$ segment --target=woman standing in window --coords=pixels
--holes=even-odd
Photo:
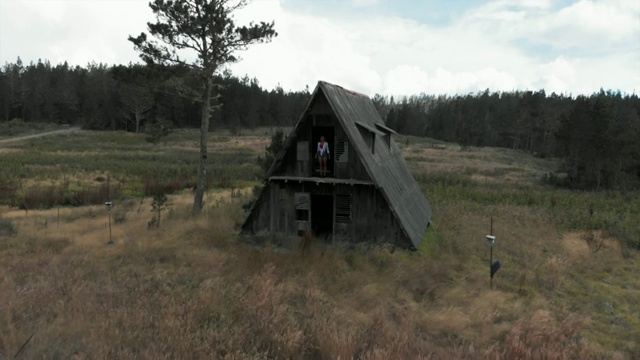
[[[317,145],[317,150],[316,157],[319,161],[320,172],[320,176],[325,177],[327,170],[327,162],[330,157],[329,145],[325,140],[324,136],[321,136],[319,141]]]

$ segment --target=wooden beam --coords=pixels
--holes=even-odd
[[[356,185],[360,185],[377,186],[373,182],[351,179],[328,178],[312,177],[281,176],[273,176],[269,178],[268,177],[268,181],[281,181],[288,182],[289,180],[293,181],[297,181],[299,183],[305,182],[309,182],[319,184],[331,184],[335,186],[337,184]]]

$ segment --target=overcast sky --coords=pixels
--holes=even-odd
[[[590,94],[602,88],[616,90],[629,94],[640,92],[640,1],[630,0],[465,0],[255,0],[235,16],[239,23],[275,20],[278,36],[271,44],[257,45],[240,54],[242,61],[230,67],[235,75],[256,77],[263,87],[270,89],[279,84],[286,90],[301,90],[307,85],[312,89],[318,80],[324,80],[368,94],[408,95],[421,93],[434,94],[463,94],[488,89],[498,91],[546,89],[547,93]],[[146,21],[154,20],[147,0],[0,0],[0,63],[15,62],[18,56],[26,63],[46,58],[54,65],[66,61],[73,65],[85,65],[90,62],[121,64],[140,61],[127,37],[146,30]]]

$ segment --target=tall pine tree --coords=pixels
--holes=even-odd
[[[149,33],[158,40],[149,39],[146,33],[142,33],[138,36],[128,38],[141,53],[141,58],[149,64],[176,64],[190,67],[196,70],[200,78],[200,85],[193,94],[201,100],[200,158],[197,184],[193,206],[194,213],[202,210],[206,179],[207,148],[210,114],[215,109],[211,105],[215,90],[214,77],[221,69],[223,65],[237,61],[234,53],[239,50],[244,50],[251,44],[268,41],[278,34],[274,31],[274,22],[257,24],[251,23],[247,26],[237,26],[233,19],[232,13],[248,4],[246,0],[154,0],[149,5],[156,17],[156,23],[147,23]],[[190,62],[179,56],[178,51],[186,51],[196,54],[197,60]]]

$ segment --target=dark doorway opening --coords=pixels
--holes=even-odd
[[[334,177],[334,142],[335,138],[334,131],[334,127],[322,126],[316,126],[312,128],[312,141],[310,141],[311,151],[313,162],[313,168],[312,176],[320,176],[319,165],[319,161],[315,157],[317,150],[318,143],[321,136],[325,136],[325,141],[329,144],[330,158],[327,162],[327,177]]]
[[[311,219],[312,230],[318,239],[330,239],[333,233],[333,213],[334,209],[333,202],[333,195],[315,195],[311,194],[311,211],[312,221]]]

